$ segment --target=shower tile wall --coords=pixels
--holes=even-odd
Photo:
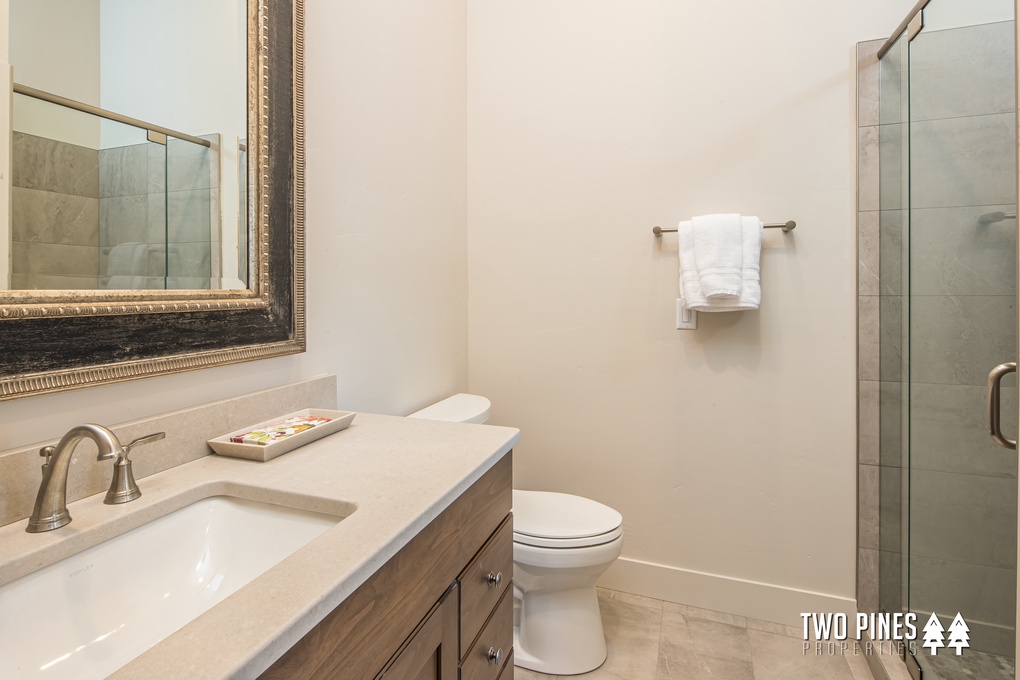
[[[99,153],[92,149],[14,131],[13,135],[11,284],[14,289],[88,289],[97,287],[99,254],[98,241],[99,215]]]
[[[201,136],[213,143],[210,148],[175,139],[169,140],[167,148],[167,208],[169,255],[169,273],[168,288],[210,288],[211,278],[220,278],[220,257],[219,156],[220,135]]]
[[[144,143],[100,150],[100,268],[99,287],[112,289],[163,288],[163,278],[165,271],[165,259],[163,210],[158,207],[165,187],[165,147],[157,144]]]
[[[166,147],[151,143],[97,150],[19,132],[13,132],[13,158],[11,284],[14,289],[123,289],[146,288],[209,289],[212,277],[219,277],[218,154],[207,148],[172,138]],[[218,149],[218,134],[207,137]],[[168,264],[170,276],[164,281]]]
[[[163,288],[165,282],[168,289],[197,289],[210,287],[214,261],[218,263],[219,242],[211,239],[219,230],[218,220],[214,225],[214,216],[218,211],[214,190],[218,184],[218,165],[215,152],[205,147],[172,138],[166,146],[149,143],[106,149],[99,152],[100,171],[100,251],[99,284],[100,288]]]
[[[880,561],[887,561],[889,556],[880,552],[879,530],[880,516],[879,488],[880,478],[880,396],[884,385],[880,381],[881,366],[879,330],[880,297],[879,126],[879,88],[877,52],[884,41],[878,40],[858,44],[858,380],[858,547],[857,598],[859,611],[879,611],[879,577],[890,570],[881,567]]]
[[[859,45],[859,310],[860,336],[859,443],[860,447],[858,609],[896,611],[905,607],[908,593],[903,569],[907,455],[910,459],[910,609],[950,616],[961,610],[972,629],[972,648],[1011,656],[1014,643],[1016,456],[996,446],[984,432],[985,378],[993,365],[1015,358],[1015,221],[980,226],[978,215],[998,210],[1012,213],[1015,207],[1013,25],[1009,23],[921,34],[911,45],[910,126],[897,110],[900,92],[878,90],[877,41]],[[902,172],[902,134],[911,134],[910,322],[912,338],[908,357],[905,346],[902,265],[905,254]],[[1016,435],[1016,388],[1004,390],[1004,429],[1010,438]],[[907,431],[902,407],[909,361],[909,453],[903,445]],[[882,87],[894,86],[895,54]],[[881,163],[881,204],[877,200],[879,184],[878,159]]]

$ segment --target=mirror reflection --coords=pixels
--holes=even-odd
[[[244,0],[180,0],[171,5],[153,0],[10,0],[10,54],[14,83],[12,130],[12,210],[7,236],[10,249],[9,271],[0,272],[0,282],[15,290],[58,289],[223,289],[247,287],[250,222],[248,218],[246,138],[246,4]]]

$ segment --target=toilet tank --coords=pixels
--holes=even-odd
[[[407,417],[432,420],[468,423],[485,423],[489,417],[490,401],[483,396],[461,393],[452,396],[409,415]]]

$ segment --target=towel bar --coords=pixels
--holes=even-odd
[[[789,232],[796,228],[796,222],[792,220],[782,223],[763,224],[764,228],[781,228],[785,232]],[[664,233],[673,232],[677,232],[677,228],[667,229],[655,225],[652,230],[653,234],[657,237]]]

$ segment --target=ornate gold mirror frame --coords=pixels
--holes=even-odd
[[[303,0],[249,0],[248,5],[248,196],[248,217],[252,230],[248,290],[169,291],[0,291],[0,400],[154,376],[303,352],[305,348],[303,42]]]

